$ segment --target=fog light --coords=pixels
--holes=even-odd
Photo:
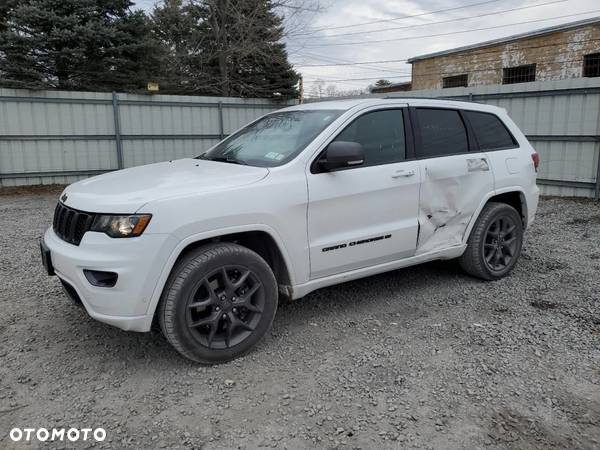
[[[92,270],[84,269],[84,274],[86,278],[93,286],[102,287],[114,287],[116,283],[118,278],[118,274],[114,272]]]

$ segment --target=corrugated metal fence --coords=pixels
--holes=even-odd
[[[232,132],[261,115],[288,105],[262,99],[174,96],[157,95],[153,96],[107,93],[44,91],[32,91],[0,89],[0,186],[69,183],[87,176],[121,168],[184,157],[196,156]]]
[[[266,100],[204,97],[159,96],[47,91],[35,92],[0,89],[0,186],[31,184],[68,183],[85,176],[119,168],[199,154],[226,135],[262,114],[287,105]],[[544,195],[600,197],[600,79],[572,79],[520,84],[403,92],[396,96],[457,99],[491,104],[505,108],[528,137],[542,158],[538,181]]]
[[[538,176],[538,181],[542,194],[563,196],[600,197],[600,78],[580,78],[575,79],[504,85],[399,92],[394,94],[372,95],[367,97],[419,97],[471,101],[495,105],[506,109],[512,118],[526,135],[541,157],[541,164]]]

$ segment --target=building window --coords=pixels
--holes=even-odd
[[[468,74],[462,74],[460,75],[443,77],[443,88],[466,87],[468,86]]]
[[[584,55],[583,72],[583,77],[600,77],[600,53],[596,53],[594,54]]]
[[[535,81],[536,71],[536,64],[531,64],[529,65],[525,65],[508,68],[503,68],[503,77],[502,84],[511,84],[520,83],[531,82]]]

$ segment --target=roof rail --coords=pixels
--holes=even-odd
[[[471,101],[467,99],[470,97],[469,94],[454,97],[453,96],[443,97],[411,96],[386,96],[382,98],[387,99],[404,99],[408,100],[412,99],[419,100],[443,100],[459,102],[463,102],[470,103]],[[461,98],[466,98],[465,100],[461,100]]]

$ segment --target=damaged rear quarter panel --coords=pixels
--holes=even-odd
[[[422,183],[420,192],[419,217],[420,232],[418,238],[416,255],[435,250],[439,250],[461,244],[466,230],[483,198],[489,195],[494,190],[494,178],[489,166],[489,161],[485,153],[472,153],[427,159],[422,161],[421,170]]]

